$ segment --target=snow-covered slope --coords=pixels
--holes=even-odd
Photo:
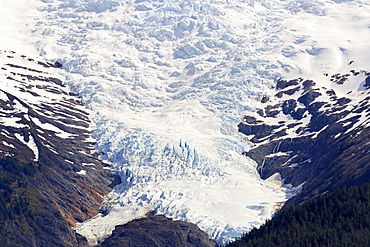
[[[262,223],[274,213],[275,208],[292,194],[277,181],[261,181],[256,171],[256,164],[240,154],[251,147],[238,132],[237,125],[245,113],[259,105],[259,99],[266,94],[271,94],[275,79],[281,76],[321,77],[325,73],[333,74],[343,71],[352,59],[355,70],[366,67],[369,35],[370,11],[366,1],[317,1],[241,0],[215,1],[205,0],[171,1],[139,0],[133,1],[103,0],[44,0],[30,2],[38,8],[37,19],[30,25],[32,30],[31,41],[43,57],[62,62],[69,87],[81,95],[88,108],[92,110],[93,134],[97,141],[96,149],[121,177],[123,183],[107,196],[104,206],[106,213],[77,227],[77,231],[94,242],[111,232],[115,224],[122,224],[153,209],[172,217],[193,222],[220,242],[232,239],[254,226]]]

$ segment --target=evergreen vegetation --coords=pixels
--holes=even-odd
[[[23,163],[17,159],[10,157],[0,160],[0,246],[8,247],[31,246],[60,246],[57,234],[62,231],[67,235],[68,228],[67,224],[58,211],[51,207],[51,203],[40,193],[35,189],[35,182],[41,178],[39,169],[35,164],[29,163]]]
[[[366,184],[361,186],[346,188],[337,191],[333,193],[323,195],[306,202],[302,205],[289,208],[277,214],[273,219],[268,221],[258,229],[254,229],[236,241],[228,244],[227,247],[235,247],[256,246],[271,247],[275,246],[284,247],[301,247],[346,246],[350,247],[363,246],[370,246],[370,185]]]
[[[17,228],[23,233],[20,235],[31,235],[31,228],[28,223],[34,222],[31,219],[35,217],[40,209],[39,200],[38,196],[28,185],[28,176],[32,177],[37,172],[37,168],[31,164],[23,164],[16,159],[8,157],[8,158],[0,160],[0,234],[2,237],[0,240],[0,246],[16,246],[20,239],[14,239],[16,236],[12,236],[13,228]]]

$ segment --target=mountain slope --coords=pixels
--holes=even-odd
[[[93,152],[90,135],[88,114],[75,94],[69,92],[58,75],[60,64],[47,62],[30,58],[12,51],[1,50],[0,55],[0,81],[1,85],[0,94],[0,158],[1,182],[0,194],[2,246],[78,246],[87,244],[83,237],[76,235],[71,227],[97,214],[104,195],[111,190],[108,186],[113,180],[112,171],[104,169],[104,165]]]
[[[297,204],[316,196],[345,186],[358,185],[370,182],[370,172],[368,160],[369,156],[369,118],[370,114],[369,99],[369,72],[352,70],[346,75],[335,74],[319,81],[305,80],[301,78],[293,80],[279,80],[276,87],[277,93],[271,98],[263,100],[264,108],[257,110],[255,114],[244,117],[243,121],[239,126],[239,131],[247,135],[250,141],[256,145],[245,154],[258,162],[258,170],[262,178],[267,178],[275,174],[279,174],[285,183],[301,187],[301,191],[287,202],[286,206]]]

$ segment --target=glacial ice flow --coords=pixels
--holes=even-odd
[[[66,81],[71,89],[79,93],[91,112],[93,136],[97,140],[96,149],[122,179],[122,183],[106,196],[103,208],[107,212],[77,226],[76,230],[93,244],[110,234],[114,227],[153,210],[174,218],[193,222],[221,244],[259,225],[272,216],[278,206],[285,202],[295,191],[282,185],[278,173],[267,181],[261,180],[256,171],[255,163],[240,154],[250,148],[248,140],[237,132],[237,126],[243,115],[257,106],[262,95],[271,94],[275,78],[282,76],[290,77],[301,76],[320,80],[323,73],[347,72],[349,61],[354,60],[351,68],[367,68],[369,44],[370,7],[366,1],[283,0],[186,0],[182,1],[168,0],[32,0],[25,5],[36,7],[34,21],[27,27],[33,31],[28,39],[45,59],[62,62]]]

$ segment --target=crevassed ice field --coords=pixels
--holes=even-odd
[[[266,181],[259,179],[254,162],[241,155],[252,147],[247,138],[238,133],[237,126],[243,116],[257,107],[262,96],[272,94],[275,79],[282,77],[304,77],[323,81],[323,73],[348,72],[348,62],[354,61],[351,69],[368,69],[370,38],[370,7],[368,1],[282,0],[226,0],[220,1],[176,0],[21,0],[16,3],[7,0],[1,13],[1,23],[10,23],[0,28],[5,37],[0,42],[4,49],[12,48],[34,53],[47,59],[62,62],[66,84],[81,96],[91,114],[93,137],[97,141],[96,150],[104,161],[109,163],[123,181],[106,197],[103,207],[107,212],[77,226],[76,230],[93,244],[111,233],[115,225],[125,223],[152,210],[171,217],[195,223],[221,244],[261,224],[298,190],[282,183],[277,174]]]

